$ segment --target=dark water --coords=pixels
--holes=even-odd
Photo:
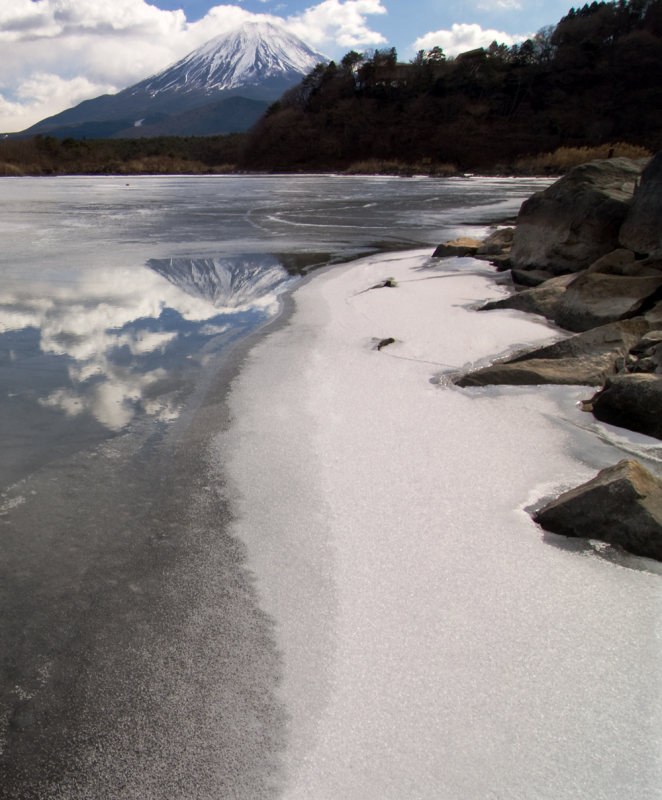
[[[230,177],[204,178],[132,178],[4,179],[0,182],[0,492],[0,798],[255,798],[279,796],[281,752],[287,743],[287,711],[278,700],[279,662],[271,621],[261,612],[240,544],[224,532],[229,513],[222,487],[208,480],[207,441],[228,423],[222,397],[242,354],[237,346],[278,312],[278,297],[313,268],[381,250],[428,247],[453,236],[482,231],[487,223],[510,216],[539,185],[535,181],[370,179],[327,177]]]

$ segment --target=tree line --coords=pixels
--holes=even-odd
[[[451,162],[465,169],[485,168],[560,147],[596,146],[612,139],[656,150],[662,146],[662,0],[619,0],[615,2],[595,2],[572,10],[555,25],[544,28],[534,37],[511,47],[498,43],[448,59],[439,46],[419,53],[407,64],[399,63],[395,49],[348,53],[337,63],[321,64],[269,109],[248,138],[242,163],[251,169],[339,169],[362,159],[396,159],[406,162]]]
[[[0,175],[202,173],[241,170],[295,171],[350,170],[371,160],[422,168],[440,174],[472,170],[509,172],[526,156],[534,164],[536,155],[560,150],[613,151],[608,143],[625,143],[633,153],[662,150],[662,0],[595,1],[570,11],[558,23],[541,29],[533,38],[511,46],[497,43],[449,58],[440,47],[419,51],[408,63],[400,63],[395,48],[347,53],[338,63],[318,64],[303,80],[274,103],[250,133],[203,137],[163,137],[138,139],[60,140],[48,136],[0,142]]]

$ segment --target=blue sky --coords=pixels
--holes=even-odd
[[[387,13],[379,15],[367,15],[370,27],[384,36],[388,42],[388,46],[395,46],[405,61],[412,55],[414,42],[429,33],[444,30],[452,31],[452,25],[479,25],[482,30],[495,30],[518,38],[537,31],[543,26],[556,23],[568,11],[572,4],[569,0],[479,0],[475,2],[460,0],[382,0],[381,4]],[[284,17],[303,12],[313,4],[304,0],[243,0],[240,6],[253,13],[270,13]],[[208,0],[156,0],[153,4],[164,10],[182,9],[191,23],[201,19],[214,4]],[[326,49],[330,56],[335,57],[347,51],[342,48],[328,43]]]
[[[361,50],[395,46],[401,60],[409,60],[418,49],[440,45],[449,56],[487,44],[496,39],[507,44],[521,41],[546,25],[556,23],[570,8],[566,0],[378,0],[228,0],[221,5],[208,0],[19,0],[0,0],[0,132],[18,131],[89,98],[118,91],[167,67],[210,39],[252,19],[277,22],[332,58],[338,58],[351,49]]]

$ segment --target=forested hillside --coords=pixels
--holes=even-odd
[[[484,169],[512,163],[514,159],[563,147],[595,146],[609,142],[625,142],[655,151],[662,147],[662,0],[620,0],[616,2],[597,2],[569,12],[558,24],[541,30],[534,38],[510,47],[494,43],[486,50],[473,51],[448,60],[439,48],[419,53],[411,63],[399,64],[394,49],[365,54],[350,52],[338,64],[320,65],[270,109],[250,135],[243,159],[244,166],[251,169],[339,169],[365,159],[396,159],[409,164],[453,164],[462,169]]]

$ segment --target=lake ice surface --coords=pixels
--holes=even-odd
[[[601,426],[584,434],[571,390],[454,391],[437,384],[449,369],[491,357],[514,344],[553,336],[546,326],[503,315],[483,324],[463,307],[496,292],[488,267],[468,259],[438,265],[387,256],[316,277],[296,293],[297,317],[251,352],[242,368],[242,339],[274,316],[283,293],[311,267],[377,252],[429,247],[457,235],[483,235],[489,223],[510,216],[542,182],[525,180],[222,176],[206,178],[129,178],[3,179],[0,183],[0,365],[1,509],[0,796],[9,798],[428,797],[548,797],[614,797],[629,782],[639,797],[659,797],[659,577],[638,559],[628,564],[602,552],[563,549],[532,526],[522,507],[617,460],[625,447],[655,458],[655,445]],[[401,286],[382,308],[374,292],[351,298],[366,280],[409,269],[426,280],[433,321],[416,298],[413,314],[403,314]],[[384,359],[375,363],[371,338],[392,335],[398,340]],[[240,366],[243,370],[231,397],[232,427],[224,401],[229,380]],[[330,342],[332,332],[358,326],[360,337]],[[514,447],[523,430],[536,452]]]
[[[505,311],[478,314],[469,307],[503,293],[489,278],[430,264],[427,254],[390,254],[329,271],[296,291],[293,321],[254,349],[229,398],[236,422],[217,442],[228,465],[239,512],[232,528],[247,544],[265,609],[275,619],[284,661],[282,696],[291,715],[287,784],[283,796],[289,800],[349,798],[537,798],[662,798],[661,632],[662,586],[658,564],[579,546],[563,547],[563,537],[544,536],[524,509],[540,498],[581,483],[624,456],[610,432],[577,409],[577,399],[592,394],[588,387],[499,387],[463,389],[430,380],[526,341],[539,344],[559,335],[527,315]],[[620,444],[639,450],[659,472],[660,441],[620,432]],[[399,287],[366,290],[393,276]],[[379,352],[375,344],[388,336],[396,341]]]

